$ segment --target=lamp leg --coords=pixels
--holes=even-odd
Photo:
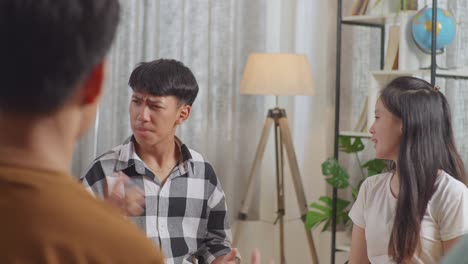
[[[233,245],[235,248],[238,244],[239,237],[242,232],[242,222],[246,220],[248,212],[252,199],[254,193],[255,185],[255,177],[258,176],[258,170],[260,166],[262,160],[266,145],[269,133],[273,123],[273,119],[271,117],[267,117],[264,124],[259,142],[257,148],[254,161],[249,175],[248,185],[241,206],[238,217],[239,220],[236,229],[233,239]]]
[[[284,168],[283,151],[283,147],[280,126],[279,128],[278,118],[275,118],[275,128],[274,132],[275,140],[275,147],[276,169],[276,183],[277,193],[276,191],[277,199],[277,219],[275,222],[279,220],[280,249],[280,264],[286,264],[285,255],[284,239],[285,241],[284,232],[284,224],[285,206],[284,183]]]
[[[297,160],[295,153],[291,134],[286,116],[279,118],[279,125],[281,129],[281,134],[284,145],[285,146],[292,177],[294,186],[296,192],[296,196],[299,207],[301,214],[301,218],[304,223],[306,219],[306,215],[308,211],[308,206],[306,200]],[[317,264],[319,263],[314,241],[310,230],[305,229],[310,251],[312,257],[313,263]]]

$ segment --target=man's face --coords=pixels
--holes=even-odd
[[[145,93],[134,91],[132,97],[129,108],[131,127],[132,130],[137,143],[143,146],[152,146],[157,144],[166,140],[172,140],[175,134],[176,126],[186,120],[190,111],[190,105],[180,104],[175,96],[155,96]]]

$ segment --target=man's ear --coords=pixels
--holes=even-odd
[[[179,114],[178,117],[176,121],[177,126],[178,125],[182,124],[185,120],[187,120],[190,114],[191,110],[191,106],[186,104],[183,104],[179,110]]]
[[[103,81],[104,77],[105,65],[104,60],[94,67],[83,83],[83,90],[82,103],[85,105],[93,104],[97,101],[101,94],[103,89]]]

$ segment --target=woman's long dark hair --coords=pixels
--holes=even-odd
[[[443,170],[455,178],[465,183],[465,171],[463,163],[455,147],[449,106],[445,96],[428,82],[414,77],[399,77],[391,82],[383,89],[380,98],[385,107],[402,122],[402,134],[399,149],[399,154],[395,169],[399,176],[400,185],[395,217],[388,247],[389,255],[395,262],[400,263],[409,261],[415,253],[420,243],[421,222],[426,211],[428,203],[436,189],[436,181],[439,170]]]

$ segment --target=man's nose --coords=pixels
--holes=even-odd
[[[142,107],[141,108],[138,116],[139,120],[144,121],[149,121],[149,116],[150,116],[148,107],[144,106]]]

